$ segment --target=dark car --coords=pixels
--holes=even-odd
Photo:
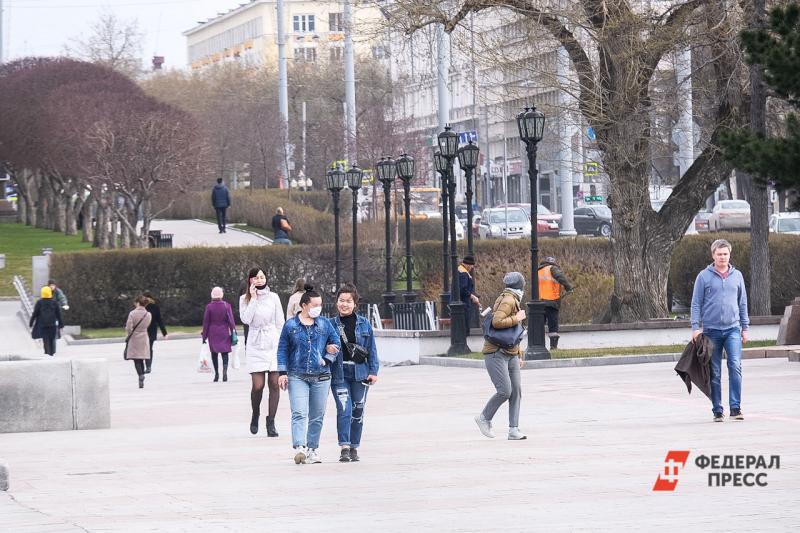
[[[576,233],[584,235],[594,235],[608,237],[611,235],[612,214],[610,208],[604,205],[593,205],[591,206],[585,206],[575,209],[574,214],[574,222]]]

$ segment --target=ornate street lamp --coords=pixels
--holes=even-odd
[[[340,168],[328,171],[326,177],[327,189],[331,192],[333,201],[335,241],[335,291],[340,287],[341,279],[340,237],[339,222],[339,203],[340,191],[346,186],[346,173]]]
[[[537,229],[538,211],[538,171],[536,165],[537,144],[542,140],[545,122],[544,114],[536,110],[535,106],[524,110],[516,118],[521,141],[525,142],[528,161],[528,166],[531,213],[531,299],[527,304],[528,332],[528,344],[525,356],[525,360],[538,359],[551,359],[550,353],[545,345],[545,315],[544,306],[540,299],[538,281],[538,233]]]
[[[385,303],[384,314],[388,317],[391,310],[390,304],[394,303],[396,296],[393,291],[392,276],[392,267],[391,234],[390,226],[391,216],[391,189],[396,177],[396,168],[395,163],[389,156],[381,159],[376,165],[376,170],[379,181],[383,184],[385,216],[385,280],[386,282],[385,293],[382,295]]]
[[[456,183],[453,171],[453,161],[457,157],[459,140],[458,135],[447,125],[444,131],[439,134],[437,139],[440,152],[447,161],[449,221],[450,235],[451,282],[450,315],[451,344],[447,355],[459,355],[471,352],[466,340],[465,306],[460,297],[460,292],[458,270],[458,261],[456,241],[456,229],[455,205]]]
[[[441,186],[442,218],[442,245],[443,267],[442,265],[443,279],[442,292],[440,296],[441,317],[449,317],[450,290],[449,273],[449,250],[448,205],[448,194],[447,187],[449,167],[447,160],[438,150],[433,155],[435,170],[440,174]]]
[[[358,193],[362,185],[362,179],[363,171],[354,163],[351,168],[346,173],[348,186],[352,192],[352,238],[353,284],[358,286],[358,261],[357,238],[357,222],[358,200]]]
[[[410,202],[410,183],[414,176],[415,166],[414,159],[404,153],[396,160],[397,173],[403,183],[404,195],[405,227],[406,249],[406,291],[403,298],[407,302],[414,302],[417,294],[412,291],[412,282],[413,266],[411,250]]]
[[[468,145],[461,147],[458,151],[458,156],[460,167],[465,171],[466,185],[467,217],[467,228],[465,228],[467,232],[467,255],[474,255],[472,227],[473,213],[473,206],[472,199],[473,195],[472,180],[474,170],[478,164],[480,149],[470,140]]]

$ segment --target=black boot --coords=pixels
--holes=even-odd
[[[550,349],[558,349],[558,343],[560,336],[558,335],[552,335],[554,336],[550,336]]]
[[[213,382],[218,382],[219,380],[219,374],[215,372],[215,373],[214,377]]]
[[[253,412],[250,425],[250,431],[253,435],[258,433],[258,420],[260,413],[258,412]]]
[[[274,417],[269,417],[269,415],[266,419],[267,428],[268,436],[271,437],[278,437],[279,435],[275,427],[274,421]]]
[[[143,388],[144,384],[145,376],[143,375],[139,375],[138,377],[139,383],[139,387],[140,389]]]

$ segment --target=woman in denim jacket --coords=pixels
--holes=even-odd
[[[292,418],[292,439],[295,452],[294,460],[296,464],[321,463],[317,450],[322,427],[331,376],[331,369],[339,349],[339,337],[329,320],[320,316],[322,308],[322,297],[307,284],[300,300],[301,312],[285,323],[281,332],[277,354],[280,387],[285,391],[288,387]]]
[[[331,385],[337,410],[337,431],[340,448],[340,462],[353,462],[359,460],[358,451],[362,435],[364,410],[369,385],[376,384],[379,367],[379,361],[373,331],[369,321],[355,312],[359,297],[356,287],[345,283],[337,293],[337,306],[338,316],[331,320],[338,333],[343,329],[348,342],[357,344],[369,351],[367,360],[362,362],[359,356],[354,357],[345,341],[341,337],[341,349],[332,370],[332,381]]]

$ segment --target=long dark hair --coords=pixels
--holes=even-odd
[[[321,298],[321,295],[315,291],[313,286],[309,284],[304,284],[304,292],[300,300],[300,305],[305,305],[309,303],[312,298]]]
[[[245,280],[245,301],[249,304],[251,297],[250,289],[251,279],[254,277],[260,272],[264,273],[266,280],[266,272],[261,268],[256,266],[250,269]]]
[[[293,292],[297,292],[304,291],[306,283],[304,278],[298,278],[295,283]]]

